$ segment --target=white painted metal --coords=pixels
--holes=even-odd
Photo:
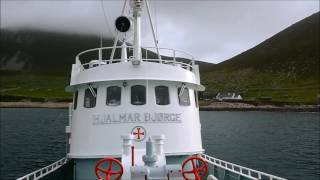
[[[276,176],[266,173],[248,168],[232,163],[215,158],[205,154],[201,154],[202,158],[208,162],[210,164],[226,170],[234,173],[239,175],[253,180],[257,180],[262,178],[272,180],[286,180],[286,179]]]
[[[165,136],[164,135],[160,135],[158,136],[153,136],[152,139],[155,143],[155,153],[159,156],[163,154],[164,154],[164,149],[163,151],[164,145]]]
[[[160,50],[166,50],[167,52],[166,56],[171,57],[174,59],[179,58],[184,58],[184,60],[188,62],[188,64],[192,63],[192,60],[194,60],[194,57],[190,54],[184,51],[167,48],[157,48]],[[114,48],[112,47],[101,47],[103,48],[99,48],[89,49],[80,53],[76,56],[76,60],[78,60],[80,61],[80,57],[85,54],[96,51],[103,50],[111,50]],[[154,52],[156,52],[156,47],[141,47],[141,48]],[[153,58],[154,61],[159,63],[164,61],[158,58]],[[120,48],[122,48],[122,46],[116,46],[115,49]],[[129,46],[127,47],[132,49],[135,47],[131,46]],[[150,59],[152,58],[147,56],[145,59]],[[114,60],[112,59],[106,59],[109,60]],[[176,54],[179,53],[179,56]],[[82,64],[80,62],[78,63]],[[84,63],[83,65],[85,65]]]
[[[30,180],[28,179],[36,180],[40,179],[45,176],[53,172],[58,169],[65,164],[66,164],[67,160],[67,158],[65,157],[45,167],[28,174],[22,177],[16,179],[19,180]]]
[[[142,7],[143,3],[141,2],[144,0],[131,0],[131,4],[130,4],[133,10],[134,26],[134,56],[135,60],[141,61],[141,24],[141,15]]]
[[[131,148],[133,144],[132,143],[133,139],[134,139],[133,135],[128,135],[124,136],[121,136],[121,137],[123,141],[123,145],[121,158],[121,162],[123,166],[124,170],[124,172],[122,176],[122,179],[130,179],[131,173],[130,175],[130,170],[132,163],[132,155]]]
[[[72,137],[70,151],[67,157],[74,158],[89,158],[111,156],[120,156],[121,148],[121,135],[130,134],[133,128],[138,125],[144,127],[147,132],[147,136],[162,134],[166,136],[164,154],[188,155],[203,152],[202,146],[200,129],[199,112],[194,100],[194,94],[191,88],[189,94],[191,102],[191,106],[181,106],[178,102],[177,86],[182,85],[176,82],[160,81],[149,81],[147,90],[149,95],[146,105],[135,106],[130,103],[131,86],[136,85],[146,85],[146,80],[127,80],[127,86],[123,88],[123,81],[117,81],[94,83],[93,87],[98,87],[96,108],[83,108],[85,86],[78,86],[79,93],[78,96],[78,105],[77,109],[73,111],[73,118],[71,130]],[[96,125],[93,123],[101,120],[109,116],[116,117],[123,113],[128,114],[139,114],[140,121],[127,123],[115,123]],[[121,87],[122,91],[121,106],[106,106],[106,88],[115,85]],[[155,93],[155,87],[160,85],[168,86],[170,95],[170,105],[162,106],[156,104]],[[152,116],[156,113],[164,113],[172,115],[178,114],[179,122],[147,122],[143,120],[149,112]],[[144,149],[144,141],[133,143],[137,149]]]
[[[133,166],[128,166],[128,161],[122,162],[124,163],[125,171],[124,175],[121,179],[139,180],[143,179],[164,180],[168,179],[177,180],[183,180],[181,172],[181,163],[175,164],[170,164],[170,165],[166,163],[166,158],[164,153],[161,153],[161,149],[163,146],[164,135],[159,136],[153,136],[146,141],[146,148],[136,150],[139,152],[137,158],[135,155],[135,159],[140,160]],[[155,146],[155,141],[160,145],[158,150],[152,150]],[[126,157],[125,155],[125,159],[129,159]],[[140,162],[142,158],[143,162]],[[124,157],[124,155],[121,156]]]
[[[179,83],[183,83],[190,84],[186,86],[189,86],[199,91],[203,91],[204,87],[200,84],[197,83],[197,79],[194,73],[183,68],[169,65],[149,62],[145,62],[143,65],[136,68],[129,63],[118,63],[101,66],[85,70],[80,72],[77,76],[71,77],[70,86],[66,89],[73,92],[77,85],[84,85],[90,83],[99,83],[109,81],[118,81],[141,80],[149,80],[166,81]]]
[[[121,61],[126,62],[127,62],[127,49],[126,42],[123,42],[121,52]]]
[[[100,64],[104,66],[98,66],[93,67],[93,63],[85,64],[81,64],[80,60],[80,56],[90,52],[97,51],[102,49],[111,50],[113,47],[105,47],[103,48],[99,48],[87,50],[78,54],[76,57],[76,63],[72,67],[71,80],[70,87],[67,88],[68,91],[72,91],[72,86],[77,85],[88,83],[105,81],[141,79],[142,80],[159,80],[181,82],[187,83],[187,85],[198,91],[203,91],[204,87],[200,83],[199,79],[200,79],[198,70],[196,66],[192,66],[192,60],[187,63],[179,61],[164,60],[154,59],[141,59],[145,62],[149,62],[138,68],[131,66],[131,63],[121,62],[121,59],[103,60]],[[194,59],[191,55],[182,51],[164,48],[159,48],[170,51],[174,56],[178,51],[185,58]],[[146,49],[151,50],[153,47],[146,47]],[[97,61],[89,61],[91,62],[98,63]],[[123,48],[121,46],[116,48]]]
[[[211,175],[208,175],[207,180],[218,180],[215,176]]]

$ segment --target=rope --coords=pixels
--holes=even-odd
[[[121,13],[121,17],[122,16],[124,15],[127,2],[127,0],[125,0]]]
[[[108,31],[113,35],[111,36],[115,36],[114,33],[115,32],[111,30],[111,26],[110,26],[107,14],[105,9],[104,6],[103,0],[101,0],[101,6],[102,8],[105,21]]]
[[[158,28],[157,23],[158,25],[157,18],[157,6],[156,2],[158,1],[154,0],[154,15],[155,19],[154,17],[155,21],[155,30],[157,42],[158,45]]]

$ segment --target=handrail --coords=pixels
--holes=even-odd
[[[112,49],[115,47],[101,47],[99,48],[95,48],[86,50],[81,52],[76,55],[76,57],[80,57],[82,55],[86,53],[91,52],[102,50]],[[192,56],[191,54],[181,50],[178,50],[170,48],[157,48],[160,50],[169,50],[176,53],[177,52],[179,52],[186,55],[190,56],[191,60],[194,60],[193,54]],[[143,49],[150,50],[150,49],[154,49],[157,47],[140,47]],[[116,46],[115,49],[120,49],[123,47],[121,46]],[[132,48],[133,50],[133,46],[127,46],[127,48]],[[155,53],[157,52],[152,52]]]
[[[79,57],[84,54],[90,52],[99,51],[100,50],[113,49],[113,47],[101,47],[99,48],[95,48],[86,50],[81,52],[76,55],[76,59],[80,60],[79,59]],[[119,48],[123,48],[120,46],[116,46],[115,49]],[[127,47],[131,47],[133,46],[129,46]]]
[[[184,54],[190,56],[191,60],[194,60],[193,54],[192,56],[190,53],[180,50],[178,50],[170,48],[158,48],[161,50],[169,50],[175,52],[173,53],[179,52]],[[153,49],[156,47],[143,47],[141,48],[148,49]]]
[[[145,49],[145,56],[140,60],[150,62],[155,62],[163,64],[171,64],[175,65],[179,64],[184,68],[190,70],[192,70],[192,66],[194,63],[194,57],[190,54],[184,51],[167,48],[158,48],[158,50],[167,50],[169,51],[168,55],[161,55],[160,53],[160,56],[165,56],[169,58],[172,58],[172,60],[164,60],[161,58],[148,58],[148,51],[152,51],[152,54],[158,54],[155,52],[151,50],[157,48],[155,47],[140,47],[144,49]],[[93,60],[97,62],[95,63],[100,66],[100,65],[104,65],[108,64],[117,63],[122,61],[122,59],[103,59],[102,55],[102,51],[104,50],[119,49],[124,48],[121,46],[117,46],[115,47],[103,47],[91,49],[86,50],[76,55],[76,61],[79,61],[82,66],[82,70],[88,69],[91,68],[90,65]],[[81,63],[80,56],[81,56],[87,53],[94,52],[97,51],[98,53],[97,59],[91,59],[90,62],[86,63]],[[129,46],[125,47],[129,49],[133,49],[133,46]],[[177,57],[177,53],[181,53],[182,56]],[[184,60],[176,60],[179,59],[179,58]],[[184,61],[188,60],[191,62],[189,62]],[[126,61],[130,61],[130,57],[129,59]],[[87,68],[85,67],[90,66]]]
[[[205,154],[201,154],[201,155],[208,163],[221,168],[229,171],[244,177],[254,180],[258,180],[264,178],[264,179],[267,178],[270,180],[286,180],[286,179],[276,176],[266,173],[248,168],[232,163],[215,158]]]
[[[43,168],[39,169],[24,176],[16,179],[19,180],[30,180],[28,179],[36,180],[41,178],[53,172],[58,169],[65,164],[66,164],[67,160],[67,158],[65,157],[61,159]]]

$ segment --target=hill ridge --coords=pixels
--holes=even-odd
[[[319,13],[318,12],[292,25],[254,47],[224,62],[214,65],[206,63],[201,64],[201,82],[207,87],[207,91],[203,94],[212,98],[219,92],[236,92],[242,94],[246,101],[255,101],[261,97],[272,97],[272,101],[314,103],[319,90]],[[100,43],[98,36],[90,35],[68,34],[61,34],[61,32],[44,32],[40,30],[17,30],[12,32],[8,30],[1,29],[0,55],[1,75],[1,100],[16,101],[27,99],[32,99],[46,101],[59,101],[62,99],[70,99],[71,95],[64,92],[64,88],[68,83],[68,76],[76,54],[87,49],[99,47]],[[112,39],[104,39],[105,44],[112,45]],[[17,71],[5,71],[11,68],[2,68],[11,65],[12,70],[19,70]],[[10,65],[11,60],[15,63]]]
[[[283,30],[254,47],[226,61],[222,62],[203,72],[202,81],[207,87],[207,93],[211,96],[219,92],[232,91],[240,93],[248,100],[254,100],[264,96],[269,96],[278,101],[306,101],[314,103],[319,92],[319,12],[318,12],[294,24]],[[306,87],[298,92],[297,87]],[[282,89],[294,89],[291,91]]]

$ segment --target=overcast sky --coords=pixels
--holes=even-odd
[[[240,0],[226,1],[219,1],[209,0],[205,1],[197,0],[178,0],[174,1],[170,0],[149,0],[151,8],[152,15],[157,28],[157,32],[159,39],[159,46],[183,50],[188,52],[194,55],[196,59],[216,63],[226,60],[246,50],[251,48],[280,31],[298,21],[319,11],[319,0],[291,0],[283,1],[269,0],[263,1],[259,0],[245,1]],[[76,1],[48,0],[40,1],[24,0],[1,0],[1,28],[33,27],[39,29],[59,31],[67,31],[73,33],[100,34],[111,37],[115,18],[120,15],[122,6],[124,1],[120,0],[103,0],[93,0],[89,1],[81,0]],[[152,35],[146,17],[143,21],[142,42],[144,46],[153,46]],[[104,7],[106,16],[104,16],[102,5]]]

